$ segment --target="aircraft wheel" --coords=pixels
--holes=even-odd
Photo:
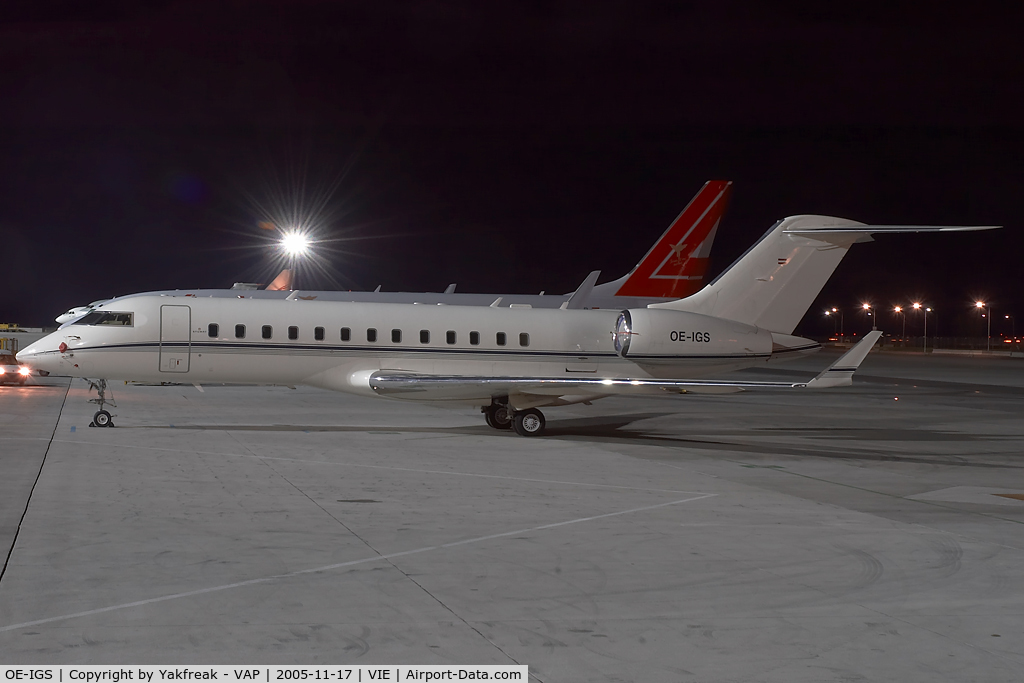
[[[513,423],[516,433],[522,436],[537,436],[543,433],[546,423],[543,415],[538,409],[529,409],[516,412],[513,419]]]
[[[93,422],[98,427],[107,427],[111,426],[111,419],[112,417],[110,413],[104,410],[99,410],[94,415]]]
[[[501,404],[495,404],[488,407],[484,410],[486,423],[494,429],[505,430],[511,429],[513,420],[508,406]]]

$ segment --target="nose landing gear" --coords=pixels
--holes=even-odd
[[[99,409],[94,415],[89,427],[114,427],[111,413],[104,409],[104,404],[109,404],[116,409],[116,404],[114,401],[112,391],[109,400],[106,396],[107,388],[107,384],[105,379],[93,380],[83,378],[90,386],[90,390],[95,390],[99,396],[94,399],[89,399],[89,402],[96,404]]]

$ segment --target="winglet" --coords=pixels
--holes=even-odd
[[[828,388],[840,386],[848,386],[852,384],[852,377],[881,335],[881,331],[875,330],[868,333],[864,338],[829,367],[807,383],[807,388],[815,389],[820,388]]]
[[[687,205],[643,259],[626,277],[616,296],[684,298],[700,289],[707,266],[709,253],[733,187],[731,181],[708,181]]]
[[[583,309],[592,292],[601,272],[600,270],[595,270],[589,274],[569,299],[559,307],[563,309]]]
[[[456,283],[452,283],[448,285],[444,291],[444,294],[451,294],[455,292],[456,288]]]

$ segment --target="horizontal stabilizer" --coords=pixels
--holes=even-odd
[[[796,228],[783,229],[781,234],[796,237],[800,237],[823,241],[842,246],[847,246],[852,243],[862,243],[874,241],[872,236],[880,234],[904,234],[954,232],[971,232],[997,229],[1002,226],[938,226],[916,225],[860,225],[852,226],[834,225],[836,226]]]
[[[784,229],[784,234],[810,235],[834,233],[839,234],[847,233],[889,234],[912,233],[945,232],[965,232],[991,230],[1000,228],[1002,226],[936,226],[914,225],[860,225],[856,226],[837,226]]]
[[[852,377],[881,335],[881,331],[875,330],[870,332],[857,344],[824,371],[807,383],[807,387],[816,389],[843,386],[848,386],[852,384]]]

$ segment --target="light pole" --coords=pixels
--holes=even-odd
[[[826,310],[826,315],[832,315],[834,321],[835,319],[834,317],[837,313],[839,317],[839,336],[841,340],[843,340],[844,334],[844,318],[843,311],[833,306],[830,310]]]
[[[986,307],[985,301],[975,301],[975,307],[986,312],[982,315],[987,319],[987,331],[986,350],[990,352],[991,334],[991,314],[990,307]]]
[[[913,302],[912,307],[916,310],[923,310],[924,314],[924,331],[923,348],[923,352],[927,352],[927,314],[933,310],[929,307],[923,307],[921,303],[917,302]]]
[[[901,344],[905,343],[905,312],[901,306],[894,306],[894,313],[899,315],[902,319],[902,325]]]
[[[872,307],[870,303],[862,303],[861,306],[866,313],[867,317],[871,318],[872,326],[872,330],[877,330],[877,322],[872,312]]]

